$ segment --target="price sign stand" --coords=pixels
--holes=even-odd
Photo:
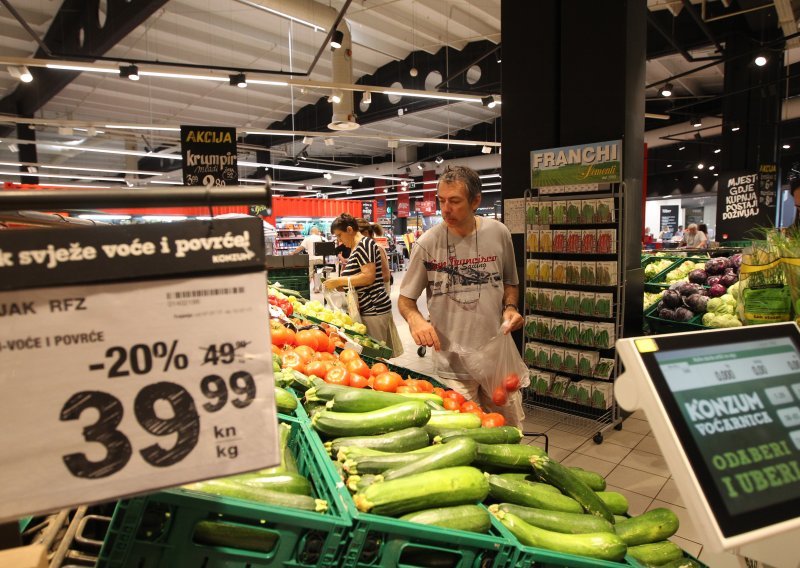
[[[619,340],[616,346],[625,370],[614,385],[619,405],[630,412],[641,408],[645,413],[686,506],[706,546],[713,552],[727,551],[737,556],[741,566],[800,567],[797,542],[800,535],[800,426],[800,328],[794,322]]]
[[[273,466],[279,462],[271,355],[268,335],[262,227],[258,218],[172,224],[135,225],[0,233],[0,414],[4,425],[0,432],[0,522],[84,503],[98,502],[195,481]]]

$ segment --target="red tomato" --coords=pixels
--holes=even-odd
[[[283,350],[278,346],[273,343],[271,347],[272,349],[272,353],[279,355],[279,356],[283,354]]]
[[[401,377],[395,373],[387,372],[374,377],[374,383],[373,388],[378,391],[389,392],[395,392],[398,387],[401,386]]]
[[[306,375],[313,375],[323,379],[324,380],[326,378],[328,371],[332,368],[333,364],[329,361],[315,361],[311,361],[306,364]]]
[[[505,419],[502,414],[496,413],[486,413],[482,418],[482,426],[485,428],[489,428],[500,427],[505,425]]]
[[[319,351],[315,353],[314,358],[315,360],[328,361],[334,361],[337,359],[336,358],[332,353],[322,352]]]
[[[500,406],[505,406],[508,401],[508,397],[506,389],[502,386],[498,386],[494,391],[492,396],[492,400],[495,405]]]
[[[415,392],[421,392],[421,388],[420,390],[418,383],[419,381],[416,379],[408,378],[409,379],[405,379],[402,383],[402,386],[407,386],[416,389]]]
[[[349,373],[350,381],[349,386],[357,388],[364,388],[368,386],[369,379],[359,374]]]
[[[374,364],[371,369],[371,374],[374,376],[390,371],[387,365],[379,362]]]
[[[443,405],[446,410],[459,411],[460,407],[458,401],[452,398],[443,398]]]
[[[435,387],[432,392],[440,397],[444,398],[444,393],[445,393],[444,389],[439,387]]]
[[[416,386],[421,392],[432,393],[434,388],[432,384],[426,380],[417,380]]]
[[[460,410],[462,412],[470,412],[476,409],[480,410],[480,408],[479,404],[473,401],[467,401],[462,404],[461,403]]]
[[[294,352],[298,354],[305,364],[313,359],[315,352],[312,348],[306,345],[301,344],[294,349]]]
[[[459,406],[465,402],[465,397],[456,391],[451,390],[444,393],[443,398],[448,398],[458,401]]]
[[[339,360],[346,363],[354,359],[360,359],[359,354],[355,351],[351,349],[344,349],[339,355]]]
[[[341,367],[332,367],[327,373],[327,375],[325,379],[328,383],[340,385],[349,386],[350,382],[350,378],[348,373],[345,368]]]
[[[415,393],[419,392],[417,388],[413,386],[401,385],[402,386],[398,386],[395,392],[398,393]]]
[[[480,407],[464,412],[462,409],[462,413],[471,413],[476,415],[477,416],[482,419],[485,414],[482,409],[478,408]]]
[[[352,374],[358,374],[368,379],[371,376],[370,369],[364,361],[359,358],[350,360],[346,365],[347,370]]]
[[[298,332],[296,336],[296,340],[298,345],[306,346],[310,347],[314,351],[318,350],[318,341],[317,339],[311,330],[303,330]]]
[[[288,352],[282,355],[282,362],[281,366],[285,369],[287,368],[295,370],[305,374],[305,364],[297,353],[293,352]]]
[[[368,380],[368,387],[374,389],[374,381],[375,377],[374,376],[370,376]]]
[[[507,391],[512,392],[518,390],[520,386],[520,379],[518,375],[514,373],[510,373],[504,380],[504,387]]]
[[[295,345],[295,333],[291,330],[285,327],[277,320],[270,320],[270,331],[272,344],[281,347],[285,345]]]

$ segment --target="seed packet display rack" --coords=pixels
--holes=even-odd
[[[618,362],[613,342],[622,335],[625,299],[623,250],[624,222],[624,193],[622,183],[558,188],[554,194],[536,188],[525,192],[526,229],[525,233],[524,358],[531,372],[531,386],[524,391],[524,405],[538,417],[556,423],[559,428],[580,435],[592,435],[595,443],[602,443],[604,430],[621,427],[620,413],[613,395],[613,383],[617,375]]]

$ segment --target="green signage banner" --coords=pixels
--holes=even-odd
[[[535,188],[544,187],[619,182],[622,178],[622,149],[621,140],[617,140],[573,146],[531,151],[531,187]]]

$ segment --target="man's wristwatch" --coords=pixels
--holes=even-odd
[[[516,311],[518,311],[518,308],[516,304],[512,304],[508,303],[510,304],[504,304],[503,307],[503,312],[508,309],[511,308],[515,310]]]

